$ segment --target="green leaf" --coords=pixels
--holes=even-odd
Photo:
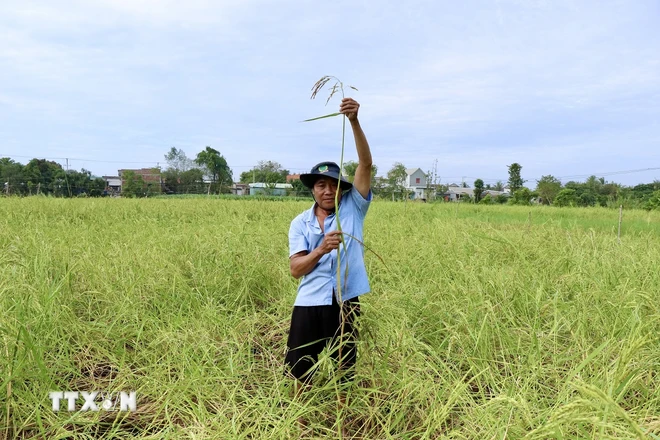
[[[326,118],[337,116],[342,114],[338,112],[339,113],[334,113],[322,116],[309,119],[302,121],[303,122],[307,122],[321,119]]]
[[[608,340],[604,342],[583,360],[577,367],[573,369],[567,377],[570,378],[580,373],[585,366],[588,364],[597,356],[598,356],[609,343],[610,341]]]

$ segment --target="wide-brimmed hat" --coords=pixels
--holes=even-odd
[[[309,173],[303,174],[300,175],[300,179],[305,186],[311,189],[319,178],[327,177],[339,180],[340,187],[342,191],[351,189],[353,185],[341,175],[339,166],[333,162],[321,162],[313,167]]]

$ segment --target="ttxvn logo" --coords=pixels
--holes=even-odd
[[[67,403],[67,410],[71,412],[76,411],[78,407],[80,411],[100,411],[100,409],[107,411],[136,411],[137,403],[136,391],[115,393],[104,393],[97,391],[90,392],[66,391],[63,392],[57,391],[55,392],[50,392],[49,396],[52,402],[52,407],[53,411],[60,411],[61,401],[66,399]],[[84,401],[83,405],[77,407],[76,403],[81,397]]]

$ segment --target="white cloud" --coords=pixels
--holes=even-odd
[[[361,90],[353,95],[363,104],[362,119],[382,173],[396,160],[425,169],[437,157],[446,160],[458,174],[505,175],[504,163],[524,160],[525,170],[546,174],[542,167],[637,168],[637,163],[659,159],[646,153],[657,142],[660,86],[658,46],[660,38],[652,19],[653,3],[489,0],[444,4],[423,0],[385,3],[340,0],[329,5],[289,0],[277,1],[70,0],[47,2],[6,0],[0,4],[0,33],[7,44],[0,45],[0,81],[6,86],[0,96],[0,118],[9,125],[0,134],[2,145],[17,145],[11,152],[31,150],[40,155],[39,144],[68,155],[104,159],[117,156],[157,161],[172,144],[184,148],[191,157],[206,144],[220,149],[231,163],[243,166],[261,159],[279,161],[286,167],[308,169],[318,156],[335,154],[337,142],[336,122],[298,124],[301,119],[322,114],[339,104],[308,101],[308,89],[320,75],[334,73]],[[616,159],[624,142],[630,163]],[[81,146],[77,154],[72,138]]]

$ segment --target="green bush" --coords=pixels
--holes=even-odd
[[[658,190],[653,192],[651,196],[646,202],[644,206],[645,209],[650,211],[651,210],[660,210],[660,190]]]
[[[490,194],[487,194],[486,196],[482,198],[479,202],[479,204],[493,204],[494,202],[494,201]]]
[[[514,192],[513,197],[509,199],[509,204],[514,205],[530,205],[531,201],[535,194],[527,188],[524,187]]]
[[[557,195],[555,199],[553,204],[560,207],[575,206],[577,205],[576,191],[573,189],[562,189]]]

